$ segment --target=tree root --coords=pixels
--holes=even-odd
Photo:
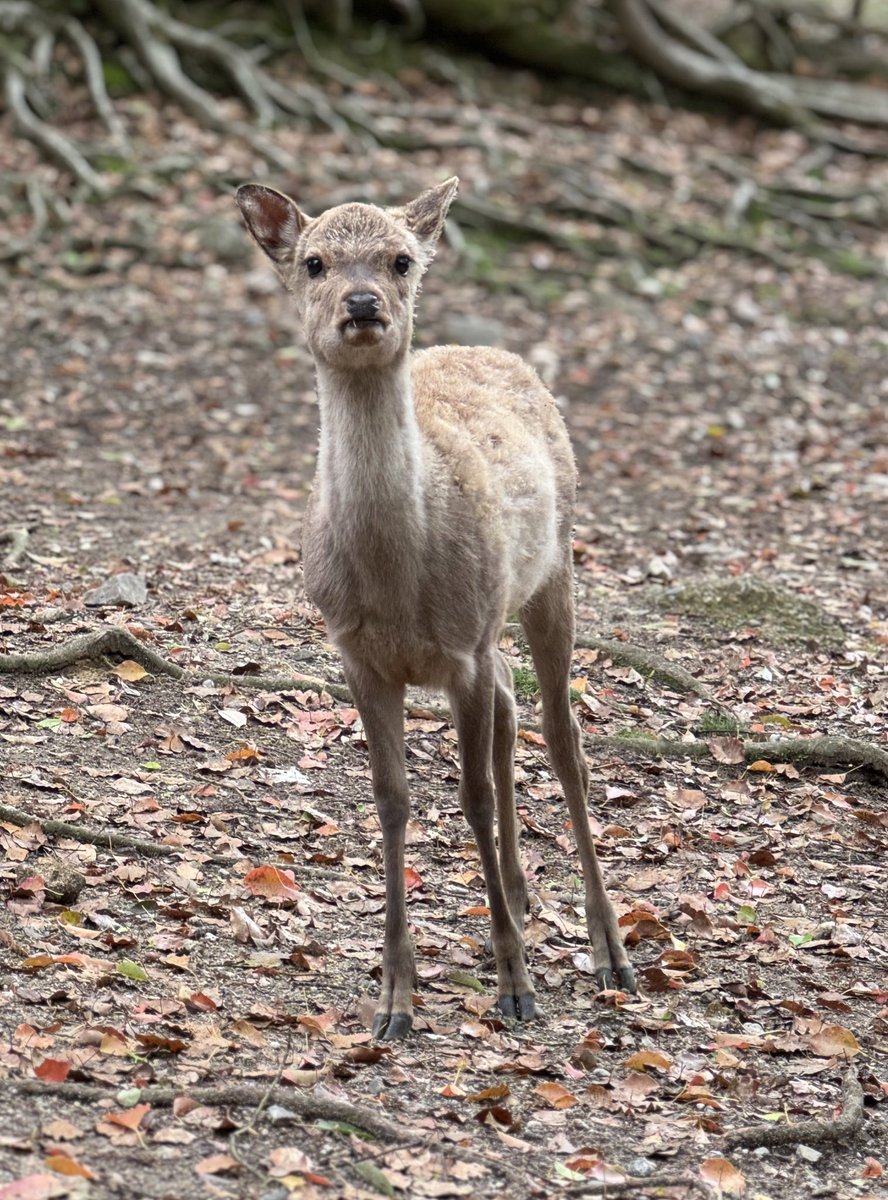
[[[699,1178],[683,1175],[654,1175],[644,1178],[630,1178],[620,1181],[597,1181],[576,1185],[565,1193],[569,1196],[598,1196],[615,1198],[650,1189],[656,1189],[656,1195],[660,1195],[660,1189],[665,1189],[681,1187],[695,1191],[707,1196],[711,1195],[711,1191]]]
[[[648,681],[653,680],[675,691],[682,693],[691,693],[710,699],[708,689],[680,665],[671,663],[660,655],[644,648],[619,641],[581,635],[574,640],[577,647],[598,650],[617,664],[633,668]]]
[[[33,111],[27,103],[24,77],[17,67],[7,60],[4,68],[6,104],[13,116],[16,126],[50,158],[59,162],[86,186],[91,191],[103,196],[107,191],[106,185],[77,147],[66,137],[41,120]]]
[[[83,844],[93,845],[113,850],[132,850],[151,858],[170,857],[189,847],[154,842],[116,831],[53,819],[47,819],[4,804],[0,804],[0,821],[6,821],[21,828],[37,823],[45,834],[69,838]],[[329,868],[290,862],[278,863],[283,869],[318,880],[331,880],[354,883],[355,877],[347,873]],[[232,856],[200,854],[200,861],[230,867],[233,861]]]
[[[145,840],[111,830],[93,829],[74,823],[34,816],[14,807],[0,804],[0,818],[22,828],[36,821],[45,833],[54,836],[69,837],[82,843],[116,849],[135,850],[149,857],[162,857],[176,853],[179,848]]]
[[[285,676],[190,672],[162,657],[124,628],[110,627],[80,636],[50,650],[28,654],[0,654],[0,674],[48,675],[82,660],[96,661],[106,657],[134,660],[151,672],[180,680],[187,679],[192,686],[207,681],[219,686],[230,686],[244,689],[277,691],[304,690],[320,693],[326,692],[335,698],[351,703],[351,695],[347,687],[308,676]]]
[[[145,645],[125,628],[110,627],[75,638],[51,650],[26,654],[0,654],[0,674],[47,675],[81,660],[98,660],[106,656],[137,661],[148,670],[196,685],[205,680],[222,687],[272,691],[303,690],[326,694],[347,703],[354,703],[348,687],[308,676],[238,675],[189,671],[169,661]],[[859,739],[828,735],[741,743],[746,762],[761,760],[820,768],[867,769],[888,779],[888,751]],[[705,741],[686,742],[643,735],[633,736],[589,735],[587,741],[590,748],[622,756],[677,760],[710,758],[711,752]],[[621,661],[679,691],[691,691],[705,696],[695,678],[674,664],[667,664],[649,651],[619,643],[584,636],[576,644],[601,650],[615,661]],[[448,710],[435,708],[435,714],[449,720]],[[415,701],[406,702],[409,709],[417,708]],[[520,727],[535,730],[535,724]]]
[[[746,741],[741,744],[746,762],[763,760],[773,763],[788,763],[817,768],[867,769],[888,779],[888,752],[862,740],[837,736],[817,736],[767,741]],[[590,735],[585,739],[589,747],[628,757],[705,760],[713,757],[705,741],[688,742],[643,736]]]
[[[833,1142],[847,1143],[862,1125],[864,1094],[854,1070],[849,1070],[844,1079],[842,1100],[843,1111],[841,1116],[832,1120],[808,1120],[789,1125],[764,1124],[742,1128],[726,1136],[724,1143],[725,1148],[779,1146],[802,1144],[817,1145]]]
[[[181,1097],[189,1097],[202,1105],[217,1106],[247,1106],[255,1109],[262,1102],[280,1104],[308,1120],[322,1119],[342,1122],[360,1129],[383,1141],[403,1140],[405,1132],[403,1125],[396,1125],[366,1108],[333,1098],[306,1092],[283,1086],[274,1087],[270,1090],[259,1085],[241,1084],[190,1087],[184,1084],[180,1087],[150,1086],[140,1089],[139,1101],[159,1107],[168,1107]],[[53,1095],[69,1101],[91,1102],[113,1100],[114,1094],[109,1088],[73,1082],[55,1083],[31,1079],[7,1078],[5,1088],[27,1095]]]
[[[813,115],[883,126],[888,122],[888,101],[880,90],[841,81],[756,71],[737,59],[729,60],[705,50],[699,36],[689,45],[668,34],[664,25],[657,18],[663,6],[643,0],[613,0],[612,6],[629,48],[662,78],[682,88],[736,103],[773,121],[803,128],[814,123]]]
[[[13,569],[19,566],[25,555],[30,535],[27,527],[18,527],[0,531],[0,543],[10,543],[10,548],[1,563],[4,570]],[[20,242],[16,253],[23,252],[24,246]],[[8,251],[1,257],[10,257]]]

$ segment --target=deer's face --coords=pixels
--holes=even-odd
[[[457,185],[455,178],[425,192],[404,208],[384,209],[364,204],[346,204],[331,209],[314,220],[303,213],[289,197],[262,185],[250,184],[238,189],[237,200],[252,235],[271,260],[295,300],[314,359],[336,369],[383,368],[408,352],[412,335],[412,315],[422,276],[431,259]]]
[[[383,210],[357,203],[336,207],[307,225],[297,244],[287,283],[296,301],[309,347],[316,359],[336,368],[383,366],[406,353],[411,342],[413,310],[426,257],[415,236],[403,224]]]

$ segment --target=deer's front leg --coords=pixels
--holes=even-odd
[[[373,1037],[391,1040],[404,1037],[412,1027],[412,991],[415,980],[414,947],[408,931],[404,878],[405,831],[409,813],[409,800],[404,751],[404,689],[390,684],[364,666],[346,663],[346,674],[363,722],[369,750],[374,796],[382,832],[386,891],[384,943],[380,999],[372,1026]]]
[[[494,833],[495,793],[492,771],[495,671],[492,649],[478,658],[476,674],[471,684],[449,691],[449,697],[458,737],[461,769],[459,796],[462,809],[474,834],[484,873],[491,916],[491,938],[497,966],[499,1007],[504,1016],[524,1020],[533,1018],[536,1014],[534,989],[526,966],[523,936],[506,897]]]

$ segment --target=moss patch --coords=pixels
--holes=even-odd
[[[845,635],[843,628],[814,602],[753,576],[745,576],[731,579],[707,579],[681,584],[664,591],[652,591],[648,594],[654,607],[670,612],[706,618],[727,630],[734,631],[748,626],[759,629],[763,637],[774,644],[811,643],[824,648],[835,649],[844,645]]]

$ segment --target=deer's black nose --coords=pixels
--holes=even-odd
[[[366,292],[364,293],[354,293],[348,296],[345,301],[347,311],[350,317],[355,320],[373,320],[378,316],[379,308],[379,298],[373,293]]]

